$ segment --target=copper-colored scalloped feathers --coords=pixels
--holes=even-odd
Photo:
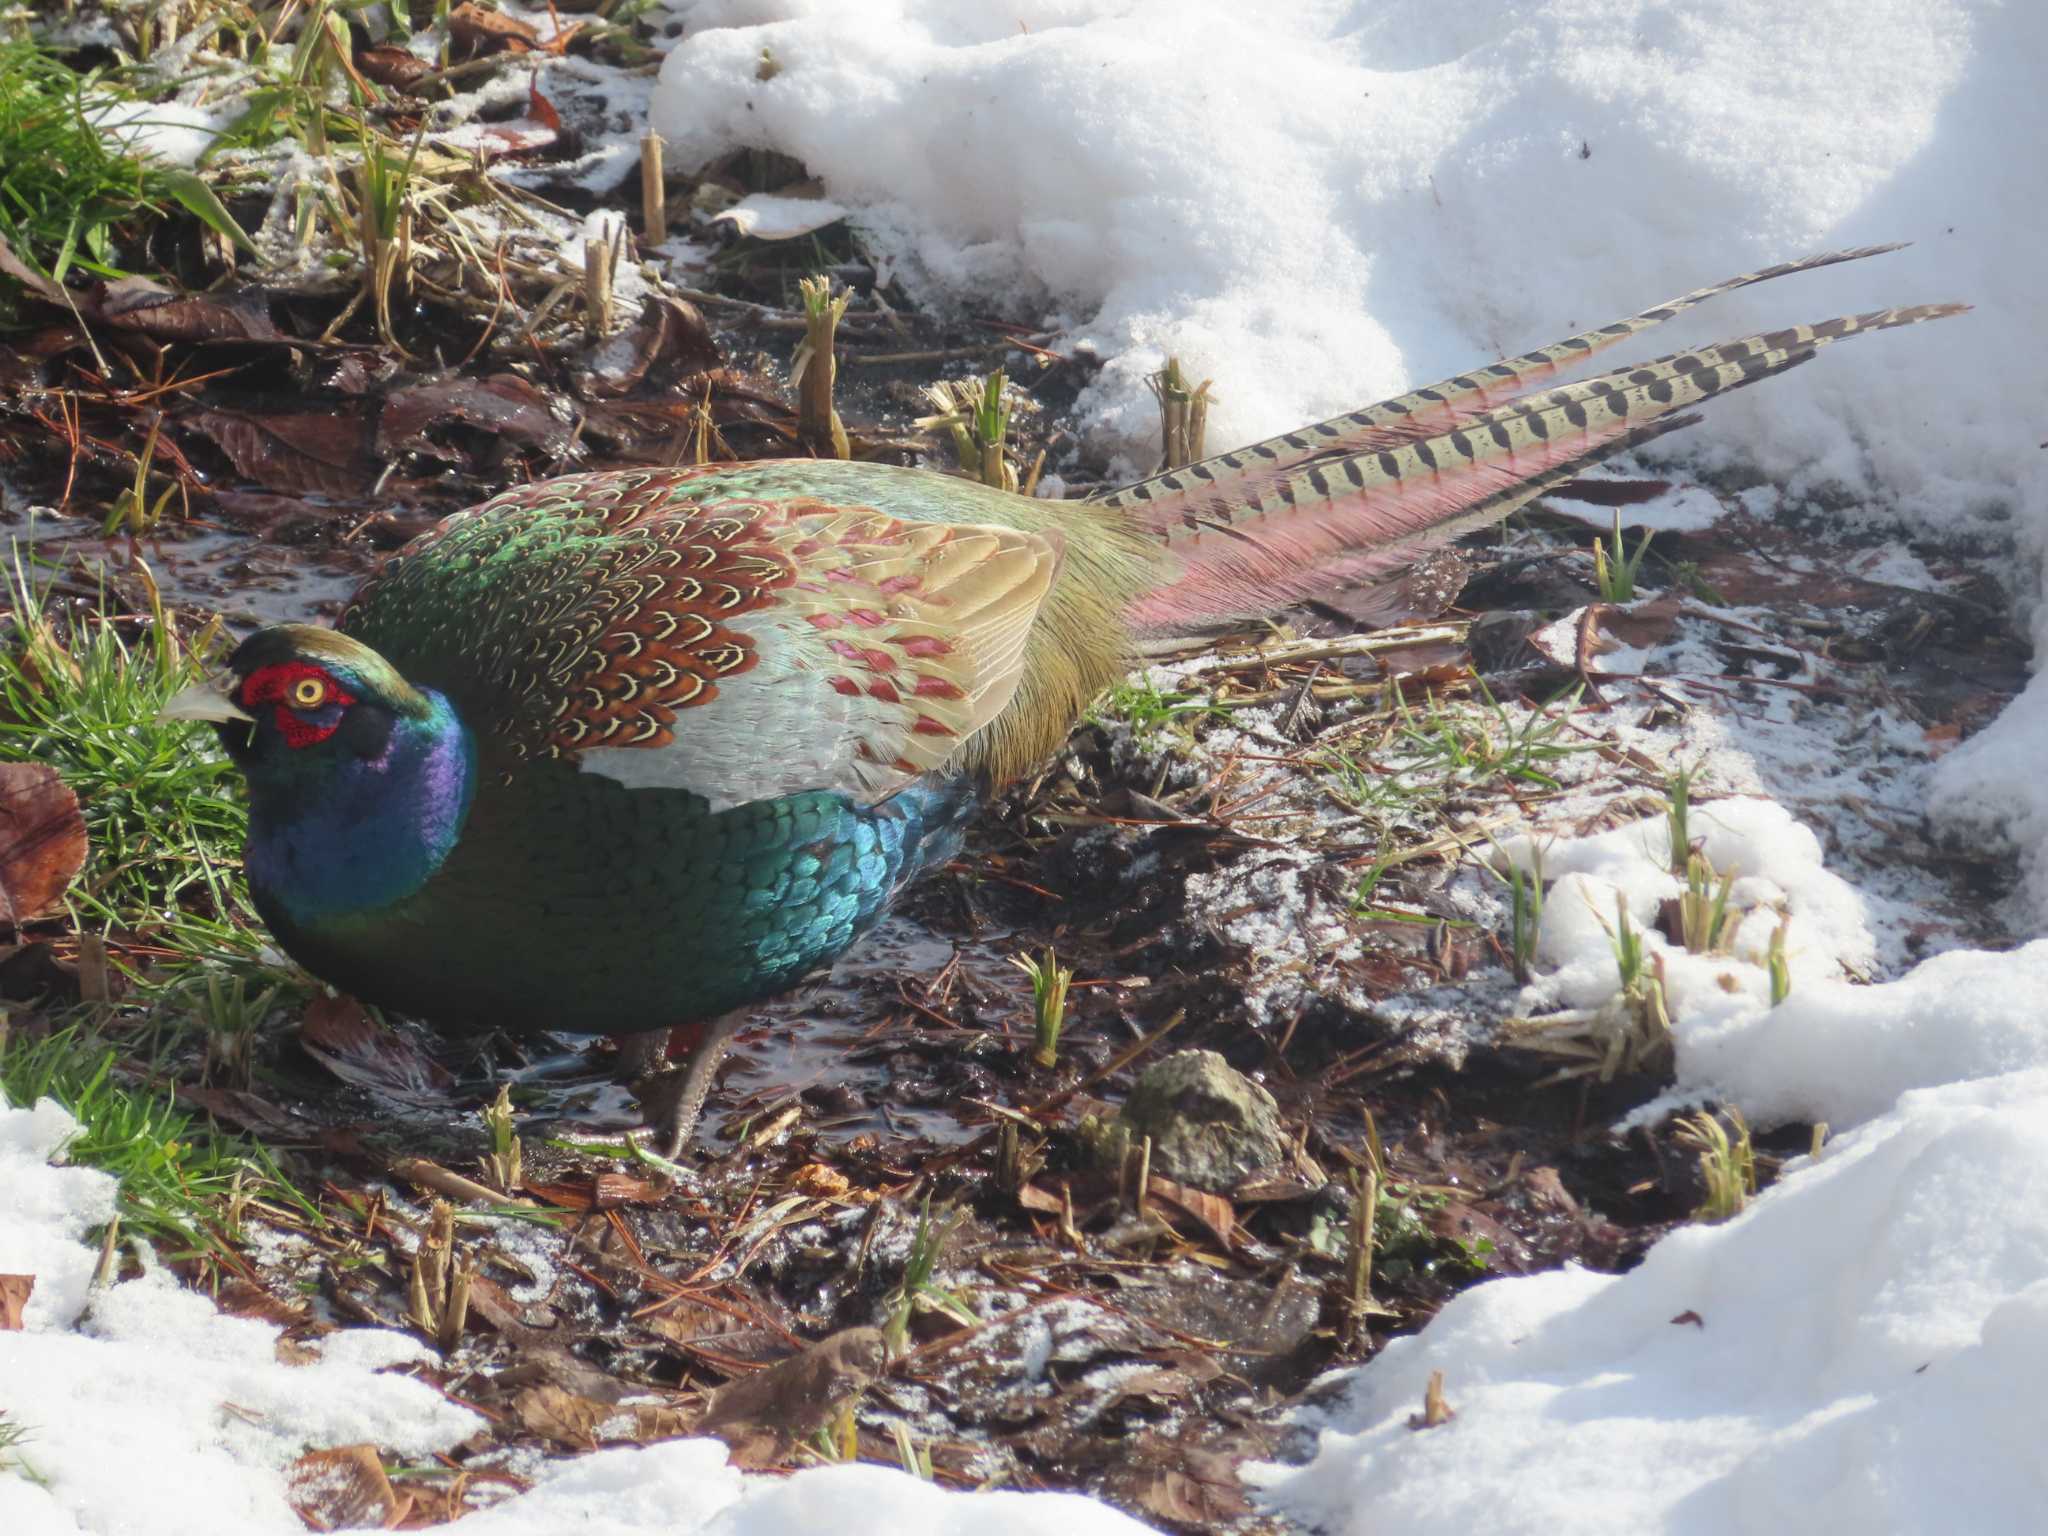
[[[660,746],[672,741],[676,711],[712,700],[720,682],[755,664],[750,641],[727,622],[760,607],[794,576],[791,563],[758,535],[768,504],[726,502],[704,509],[678,499],[677,492],[698,470],[650,470],[581,475],[515,488],[450,518],[394,556],[354,595],[340,626],[389,654],[460,656],[470,688],[495,714],[490,729],[513,757],[554,756],[596,746]]]
[[[563,756],[601,748],[670,746],[680,711],[712,704],[727,683],[761,665],[763,645],[774,645],[778,668],[816,669],[834,692],[864,701],[840,728],[860,732],[853,755],[903,774],[935,768],[1007,703],[1020,675],[1024,641],[1058,560],[1049,542],[1014,529],[901,520],[868,506],[842,506],[815,499],[735,496],[731,477],[691,489],[705,470],[673,469],[581,475],[514,489],[451,519],[392,558],[355,596],[341,626],[429,684],[454,689],[510,757]]]
[[[794,567],[761,538],[760,516],[738,515],[722,504],[700,518],[677,518],[630,528],[617,542],[629,555],[594,594],[588,609],[603,615],[601,628],[566,653],[547,678],[544,749],[550,756],[590,747],[663,746],[672,742],[676,711],[714,700],[721,681],[749,670],[758,660],[752,640],[726,623],[767,603],[794,578]]]

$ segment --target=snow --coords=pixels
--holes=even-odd
[[[480,1420],[419,1381],[384,1371],[430,1358],[416,1339],[363,1329],[331,1335],[310,1365],[286,1366],[277,1358],[278,1329],[263,1322],[225,1316],[149,1258],[142,1276],[94,1290],[99,1245],[85,1240],[113,1214],[115,1181],[105,1173],[51,1163],[75,1129],[67,1114],[49,1100],[25,1110],[0,1103],[0,1273],[33,1275],[36,1281],[20,1332],[0,1332],[0,1406],[29,1437],[5,1456],[33,1471],[34,1479],[0,1471],[0,1525],[13,1532],[169,1530],[278,1533],[303,1529],[284,1497],[282,1470],[305,1449],[369,1441],[406,1456],[447,1448],[483,1426]]]
[[[0,1331],[0,1410],[27,1438],[0,1453],[0,1528],[14,1536],[125,1536],[132,1531],[209,1532],[216,1536],[286,1536],[306,1529],[286,1500],[285,1470],[306,1450],[371,1443],[387,1458],[423,1458],[454,1447],[485,1427],[481,1418],[400,1371],[435,1357],[414,1337],[355,1327],[324,1336],[311,1363],[285,1364],[276,1326],[220,1313],[209,1299],[184,1288],[141,1247],[142,1276],[94,1288],[100,1254],[93,1234],[114,1214],[116,1182],[107,1174],[61,1163],[76,1123],[53,1101],[12,1109],[0,1097],[0,1273],[35,1277],[22,1331]],[[829,1525],[852,1536],[890,1536],[906,1528],[965,1536],[1122,1536],[1145,1527],[1079,1495],[947,1492],[894,1469],[868,1466],[823,1467],[780,1480],[742,1476],[716,1440],[682,1440],[600,1452],[545,1467],[536,1487],[464,1520],[481,1536],[551,1536],[560,1531],[781,1536]]]
[[[1482,1285],[1452,1301],[1422,1334],[1393,1342],[1354,1382],[1306,1468],[1258,1474],[1278,1507],[1334,1533],[1424,1529],[1720,1536],[1781,1530],[1858,1534],[2028,1529],[2048,1482],[2013,1391],[2048,1354],[2048,1187],[2037,1173],[2048,1150],[2048,1072],[2033,1071],[1907,1095],[1896,1109],[1842,1139],[1726,1226],[1688,1228],[1661,1242],[1634,1273],[1614,1278],[1577,1270]],[[1407,1427],[1433,1371],[1442,1370],[1455,1420],[1424,1432]]]

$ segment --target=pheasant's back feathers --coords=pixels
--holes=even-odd
[[[1008,527],[902,518],[870,506],[746,494],[750,476],[713,467],[578,475],[513,490],[452,518],[393,558],[353,599],[341,626],[416,679],[451,695],[504,763],[558,756],[631,785],[689,789],[715,806],[801,790],[838,788],[872,800],[943,764],[1013,697],[1031,630],[1058,568],[1060,539]]]

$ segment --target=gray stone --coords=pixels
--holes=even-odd
[[[1160,1060],[1141,1075],[1115,1121],[1115,1131],[1135,1147],[1146,1135],[1152,1138],[1151,1170],[1170,1180],[1209,1191],[1227,1192],[1249,1175],[1283,1162],[1287,1150],[1276,1103],[1266,1090],[1229,1066],[1217,1052],[1187,1049]]]

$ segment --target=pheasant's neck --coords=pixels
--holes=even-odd
[[[299,923],[387,907],[415,893],[442,864],[459,838],[474,793],[475,755],[471,737],[442,696],[422,689],[434,707],[427,719],[401,719],[378,754],[325,763],[317,778],[261,783],[254,776],[246,863],[251,885],[261,899],[279,906]]]

